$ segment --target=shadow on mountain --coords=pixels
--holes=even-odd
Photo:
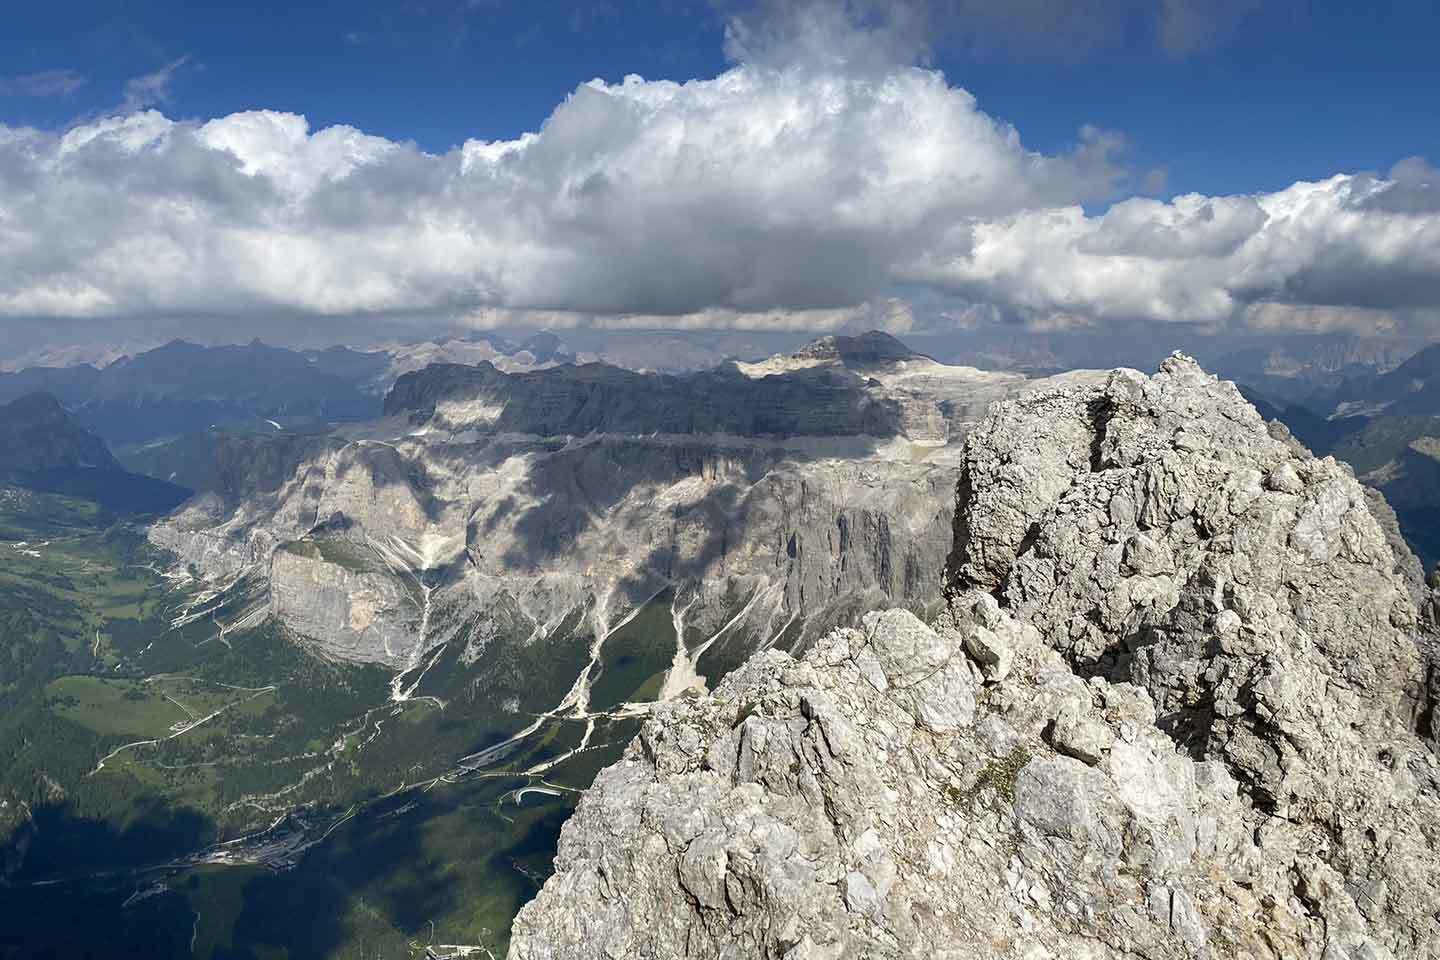
[[[819,367],[751,378],[728,366],[682,377],[634,372],[596,363],[506,374],[487,362],[474,365],[438,364],[401,376],[385,399],[385,415],[408,415],[416,423],[438,420],[453,430],[481,425],[454,421],[444,405],[489,400],[503,407],[496,418],[480,427],[487,432],[527,434],[544,437],[580,437],[595,433],[630,435],[726,434],[739,437],[779,439],[800,436],[894,436],[902,431],[902,412],[897,401],[870,395],[865,377],[845,368]]]
[[[42,470],[18,472],[13,477],[19,485],[38,492],[51,493],[93,501],[106,511],[117,514],[144,515],[169,513],[191,496],[191,491],[187,488],[150,477],[123,471],[76,467],[60,467]]]
[[[375,914],[404,931],[419,932],[430,918],[452,912],[457,906],[455,889],[435,851],[425,850],[421,830],[402,816],[378,824],[370,820],[367,829],[332,839],[308,852],[297,868],[259,876],[246,883],[243,904],[234,922],[231,948],[215,955],[230,960],[257,960],[281,950],[294,957],[325,957],[366,936],[354,928],[365,924],[353,914]],[[369,948],[379,955],[391,956],[399,944],[382,942],[386,932],[378,923]],[[376,878],[384,878],[384,885],[375,884]]]
[[[135,882],[116,881],[108,884],[96,881],[42,887],[0,888],[0,958],[7,960],[130,960],[141,957],[153,960],[189,960],[194,915],[186,899],[177,895],[150,896],[122,906],[138,888]]]
[[[406,955],[395,927],[414,934],[432,917],[452,914],[459,908],[453,871],[465,865],[445,860],[443,851],[426,850],[420,825],[404,817],[374,818],[310,851],[295,868],[278,873],[245,867],[203,868],[211,876],[227,875],[237,891],[230,902],[213,894],[194,870],[154,866],[207,847],[214,837],[214,825],[198,812],[153,806],[125,828],[77,815],[64,804],[37,810],[33,840],[21,870],[0,893],[5,921],[0,927],[0,958],[189,958],[198,912],[221,926],[223,946],[209,956],[234,960],[259,960],[280,951],[295,957],[329,956],[357,940],[357,923],[363,932],[365,913],[378,914],[371,945],[385,955]],[[559,822],[546,834],[552,851]]]
[[[173,809],[157,801],[143,808],[123,827],[81,814],[65,802],[35,809],[33,829],[24,831],[26,848],[19,868],[0,889],[0,958],[68,958],[188,957],[192,914],[181,898],[133,896],[161,879],[162,873],[134,874],[130,872],[205,845],[214,834],[213,823],[195,811]],[[11,838],[10,861],[16,861],[15,838]]]
[[[68,801],[39,807],[34,811],[34,835],[15,880],[20,883],[79,876],[89,872],[141,868],[178,856],[210,843],[216,833],[212,820],[192,809],[173,807],[156,798],[127,810],[123,828],[108,819],[100,819],[73,808]],[[115,809],[125,809],[134,798],[125,796],[132,789],[140,789],[137,782],[127,779],[117,781],[112,801]]]
[[[458,937],[457,921],[474,931],[484,927],[484,940],[501,955],[512,917],[549,875],[561,825],[569,812],[569,804],[554,802],[534,811],[505,806],[511,816],[501,816],[499,796],[514,785],[512,781],[482,781],[410,798],[396,797],[394,815],[382,807],[347,823],[288,872],[258,876],[246,885],[243,905],[234,922],[232,948],[215,955],[230,960],[257,960],[281,949],[293,957],[320,957],[367,944],[366,955],[409,956],[405,941],[429,942],[431,921],[440,939]],[[419,807],[404,812],[414,800]]]
[[[591,438],[544,452],[518,490],[531,505],[520,509],[510,497],[475,512],[466,537],[478,550],[506,516],[522,510],[511,526],[516,538],[503,549],[505,566],[525,570],[566,552],[643,486],[665,487],[694,476],[721,485],[698,504],[657,503],[656,510],[672,510],[679,525],[703,514],[724,521],[716,510],[733,508],[744,491],[784,461],[802,462],[823,454],[861,460],[874,455],[880,443],[904,434],[901,408],[895,400],[872,397],[863,378],[850,371],[828,368],[783,373],[752,379],[725,367],[687,377],[640,374],[594,364],[507,375],[488,367],[435,366],[401,378],[385,405],[389,414],[408,412],[417,423],[444,417],[444,402],[490,396],[505,403],[503,413],[486,431],[523,434],[558,441],[573,437]],[[658,546],[644,569],[674,569],[674,544]],[[814,442],[783,444],[796,438],[818,438],[824,453],[805,453]],[[730,498],[723,508],[712,503],[716,496]]]
[[[262,430],[223,427],[147,444],[118,452],[117,457],[125,468],[133,472],[164,479],[199,493],[213,492],[234,502],[253,494],[277,491],[303,461],[330,446],[339,446],[339,442],[328,436],[328,427],[311,424],[307,430],[292,426],[283,432],[276,432],[267,423]]]
[[[290,486],[303,527],[311,533],[343,533],[355,524],[356,519],[338,511],[323,512],[328,484],[358,484],[373,489],[377,499],[389,490],[404,499],[392,504],[392,509],[407,505],[417,508],[432,523],[440,520],[442,507],[434,498],[423,465],[384,443],[354,443],[343,445],[324,435],[253,439],[217,446],[214,494],[232,511],[251,496],[280,493]],[[323,460],[313,459],[335,453],[333,469]]]
[[[1277,420],[1284,424],[1292,434],[1318,456],[1328,455],[1346,438],[1364,429],[1369,421],[1363,416],[1342,417],[1333,419],[1321,416],[1303,405],[1273,403],[1253,388],[1244,384],[1236,384],[1243,397],[1253,405],[1266,421]]]
[[[652,486],[658,490],[690,477],[734,477],[710,491],[696,504],[655,504],[655,510],[669,510],[678,526],[706,517],[707,526],[716,525],[716,498],[725,500],[725,509],[734,509],[744,489],[755,483],[787,456],[779,450],[744,446],[721,451],[701,440],[666,443],[637,438],[607,437],[557,452],[538,460],[519,490],[534,505],[524,509],[511,526],[515,539],[503,553],[505,567],[524,571],[568,552],[593,529],[604,523],[614,523],[613,510],[630,499],[637,487]],[[508,497],[472,517],[467,539],[477,550],[483,550],[485,534],[500,522],[496,514],[509,515],[515,511],[514,497]],[[654,553],[674,553],[675,543],[657,546]],[[620,524],[613,533],[622,539],[629,532]],[[673,568],[673,557],[663,565],[663,571]]]

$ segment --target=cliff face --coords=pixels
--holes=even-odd
[[[596,957],[1043,957],[1432,958],[1440,955],[1440,767],[1434,735],[1434,600],[1346,467],[1315,458],[1192,362],[1177,356],[1152,377],[1121,370],[1100,381],[1066,383],[999,405],[967,440],[957,490],[945,612],[932,628],[902,610],[867,615],[861,629],[832,632],[798,660],[774,650],[757,656],[712,693],[660,706],[620,763],[602,772],[562,833],[555,874],[515,922],[511,958]]]
[[[436,365],[401,377],[386,400],[386,414],[401,414],[442,429],[555,436],[592,434],[724,434],[749,437],[854,436],[890,437],[902,433],[902,407],[898,399],[870,389],[862,377],[841,367],[829,366],[753,381],[724,368],[683,378],[637,373],[599,364],[506,374],[485,363],[475,366]]]
[[[322,540],[292,544],[274,552],[271,561],[271,611],[295,633],[310,638],[315,649],[326,657],[345,661],[381,663],[398,669],[411,665],[425,597],[416,598],[406,582],[395,576],[367,552],[344,541]]]
[[[507,375],[491,366],[434,365],[400,378],[386,401],[387,419],[314,437],[236,438],[218,446],[214,489],[151,530],[150,537],[212,581],[250,572],[269,585],[270,612],[332,656],[404,667],[446,637],[423,613],[432,602],[485,619],[496,606],[519,610],[537,632],[584,608],[597,635],[660,592],[674,589],[677,623],[707,639],[739,616],[696,667],[710,677],[738,665],[763,642],[797,649],[875,605],[937,609],[960,449],[956,440],[991,402],[1034,386],[1021,378],[941,365],[882,335],[824,340],[793,356],[681,377],[638,374],[594,363]],[[358,615],[341,600],[359,587],[372,599]]]

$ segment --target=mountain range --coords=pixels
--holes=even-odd
[[[1276,662],[1311,682],[1360,662],[1394,704],[1345,714],[1365,729],[1396,723],[1430,737],[1428,590],[1420,566],[1434,532],[1433,417],[1392,412],[1395,383],[1422,380],[1425,361],[1312,344],[1261,366],[1307,389],[1231,388],[1175,357],[1153,378],[1122,369],[1030,375],[945,362],[881,332],[819,338],[779,353],[664,371],[614,366],[554,336],[394,345],[376,353],[174,344],[88,372],[26,371],[6,384],[74,380],[69,398],[29,394],[0,408],[13,466],[0,496],[1,618],[13,643],[0,662],[0,874],[28,919],[0,933],[0,947],[23,951],[54,936],[53,884],[64,883],[119,935],[103,946],[81,928],[66,933],[75,953],[163,955],[158,938],[323,956],[382,942],[402,956],[420,917],[436,920],[450,942],[503,954],[514,914],[557,872],[518,923],[512,956],[587,956],[598,934],[557,904],[578,903],[617,937],[613,952],[680,956],[713,936],[754,944],[790,927],[771,952],[855,942],[886,956],[883,927],[899,938],[897,890],[949,924],[970,923],[960,899],[1007,911],[983,852],[964,853],[941,831],[932,861],[914,836],[875,824],[980,814],[967,830],[990,850],[1027,850],[1014,884],[1056,896],[1060,876],[1080,877],[1096,916],[1132,903],[1129,877],[1173,906],[1144,905],[1130,929],[1158,952],[1254,943],[1256,926],[1234,919],[1183,871],[1226,871],[1281,904],[1280,846],[1360,833],[1291,811],[1296,827],[1266,827],[1294,769],[1351,784],[1326,754],[1288,753],[1309,718],[1336,744],[1351,736],[1301,692],[1261,685]],[[824,891],[767,874],[716,796],[750,796],[759,784],[763,826],[821,850]],[[663,855],[626,813],[653,803],[706,826]],[[1037,834],[1042,808],[1091,791],[1109,805],[1093,819],[1063,814],[1075,861]],[[1039,927],[997,916],[985,933],[1066,955],[1065,927],[1032,900]],[[1321,857],[1302,861],[1308,876],[1406,878],[1409,866]],[[1425,936],[1399,906],[1364,920],[1375,944]],[[1187,815],[1231,822],[1225,851],[1192,854]],[[1120,857],[1083,831],[1153,837],[1156,848]],[[1149,751],[1195,742],[1195,761],[1140,762],[1116,743]],[[326,902],[343,923],[308,922],[283,906],[302,896]],[[1127,807],[1140,780],[1171,791],[1155,815]],[[679,940],[661,942],[620,917],[672,917]],[[937,862],[969,893],[957,899],[916,880]],[[887,768],[892,733],[917,728],[936,748],[908,743]],[[841,719],[864,726],[864,764],[852,761]],[[1404,738],[1351,744],[1357,756],[1412,749]],[[1358,795],[1338,786],[1296,796],[1343,807]],[[879,817],[815,829],[817,809]],[[1350,909],[1328,901],[1310,909],[1338,930]],[[1424,648],[1385,667],[1375,644]],[[625,896],[594,887],[598,873],[629,877]],[[1385,402],[1358,414],[1341,398],[1366,391]],[[593,859],[594,850],[649,850],[640,861]],[[1346,591],[1374,602],[1347,614],[1332,601]],[[1267,828],[1284,836],[1255,848],[1236,838]],[[141,483],[169,497],[114,499]],[[1398,620],[1354,619],[1388,602]],[[911,780],[910,769],[943,771],[943,781]],[[419,861],[411,845],[451,852]],[[694,744],[714,760],[688,768]]]
[[[809,635],[865,604],[933,596],[946,531],[957,444],[979,410],[1028,386],[1022,377],[942,365],[881,334],[822,340],[798,353],[756,365],[737,363],[686,376],[638,373],[596,363],[505,374],[492,365],[435,364],[400,377],[386,397],[382,419],[308,437],[234,438],[221,446],[230,468],[209,491],[151,532],[151,540],[215,579],[260,570],[276,617],[338,657],[412,666],[447,639],[426,616],[435,605],[505,613],[524,637],[587,609],[599,635],[668,588],[678,623],[731,627],[709,654],[736,657],[783,632]]]

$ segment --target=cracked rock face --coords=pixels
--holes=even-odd
[[[866,610],[895,605],[938,610],[961,438],[994,400],[1034,388],[1037,381],[937,363],[883,334],[823,340],[794,355],[677,377],[641,374],[593,363],[509,375],[490,365],[438,364],[401,376],[386,401],[387,420],[345,426],[327,435],[235,438],[217,445],[213,488],[149,530],[150,541],[174,553],[187,573],[222,587],[237,579],[269,596],[269,610],[291,635],[331,657],[403,668],[451,636],[424,613],[435,604],[493,623],[492,610],[516,608],[543,635],[582,610],[598,634],[659,594],[672,589],[684,630],[712,637],[742,612],[744,616],[708,652],[702,677],[718,677],[777,635],[794,650]]]
[[[662,705],[619,763],[603,772],[562,833],[555,875],[516,920],[510,957],[797,957],[1109,957],[1440,958],[1440,767],[1433,742],[1433,604],[1346,467],[1311,455],[1263,421],[1234,389],[1178,356],[1150,378],[1128,370],[1002,403],[969,438],[959,487],[947,612],[933,628],[900,610],[866,615],[862,629],[832,632],[798,660],[774,651],[758,655],[711,694]]]

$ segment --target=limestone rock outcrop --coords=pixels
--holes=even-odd
[[[562,832],[555,874],[514,923],[513,960],[582,958],[972,958],[1245,957],[1344,960],[1440,957],[1440,765],[1434,741],[1434,602],[1347,467],[1315,458],[1224,384],[1177,355],[1150,378],[1132,371],[1058,385],[998,405],[967,441],[958,485],[946,611],[932,627],[900,610],[866,615],[862,628],[832,632],[797,660],[774,650],[758,655],[710,694],[661,705],[619,763],[602,772]]]
[[[317,651],[329,658],[353,662],[378,663],[397,669],[409,666],[415,654],[415,640],[425,601],[408,582],[396,577],[346,541],[321,540],[327,551],[344,550],[350,557],[324,556],[316,542],[298,542],[274,552],[271,561],[271,611],[292,631],[311,639]]]
[[[703,675],[717,678],[766,642],[796,649],[877,605],[937,610],[962,436],[993,401],[1034,387],[1037,381],[937,363],[882,333],[824,339],[793,355],[678,377],[637,373],[595,363],[506,374],[492,365],[435,364],[401,376],[385,401],[386,419],[314,435],[239,438],[217,445],[214,487],[150,530],[150,538],[202,578],[264,584],[277,621],[330,656],[404,666],[445,638],[423,611],[437,603],[485,619],[503,596],[541,633],[583,608],[597,635],[661,592],[675,594],[675,616],[706,651]],[[353,609],[343,598],[361,588],[370,600]]]

